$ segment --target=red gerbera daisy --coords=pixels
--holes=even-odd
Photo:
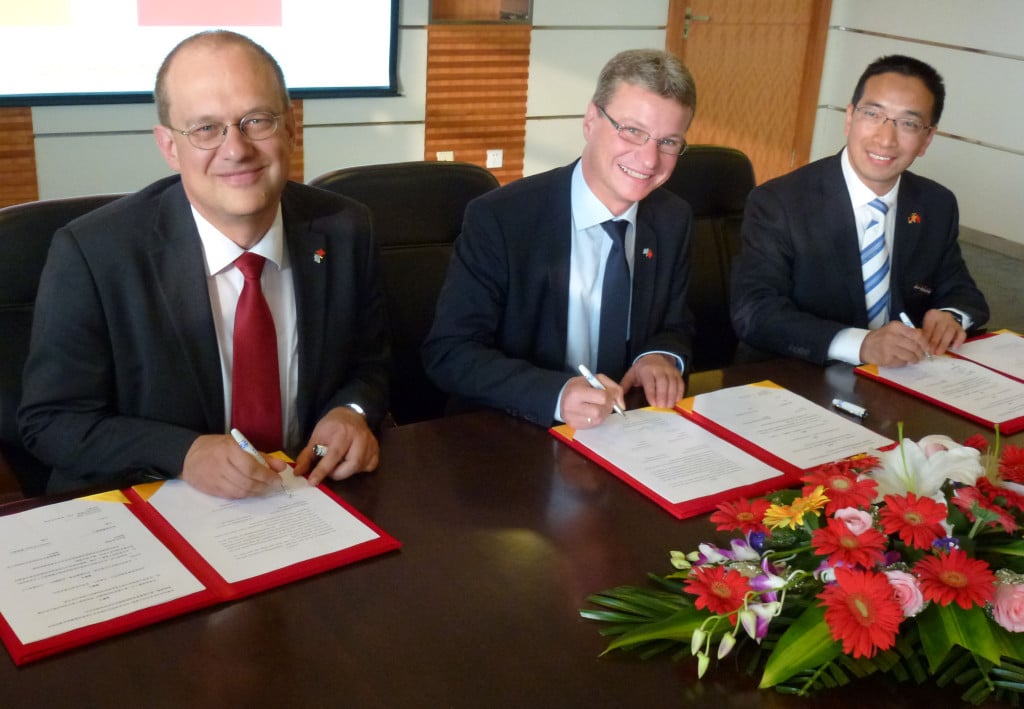
[[[826,514],[832,514],[837,510],[847,507],[868,508],[877,494],[877,482],[869,478],[858,480],[856,473],[849,469],[849,465],[837,464],[823,465],[801,478],[806,484],[801,494],[807,495],[815,488],[820,485],[824,487],[824,491],[829,500],[825,508]]]
[[[979,477],[976,483],[978,490],[994,503],[1001,506],[1014,508],[1024,512],[1024,495],[1008,488],[999,486],[994,483],[988,478],[984,477]]]
[[[901,540],[906,544],[919,549],[928,549],[934,540],[947,534],[940,523],[946,519],[947,511],[945,506],[928,497],[918,497],[914,492],[908,492],[906,496],[886,495],[884,499],[885,504],[880,511],[879,518],[885,533],[890,534],[898,532]]]
[[[764,515],[770,503],[764,497],[753,500],[743,499],[718,505],[718,510],[711,515],[710,520],[718,525],[717,530],[728,531],[737,530],[745,534],[751,532],[762,532],[767,533],[767,528],[762,522]]]
[[[975,605],[983,605],[994,597],[996,577],[986,562],[970,558],[963,550],[955,549],[943,554],[925,556],[912,569],[918,576],[922,593],[925,599],[933,601],[944,607],[955,601],[961,608],[968,609]]]
[[[853,533],[843,521],[833,518],[828,520],[827,526],[814,531],[810,542],[819,555],[827,555],[829,564],[835,566],[842,564],[869,568],[884,562],[884,552],[887,540],[886,536],[874,528],[868,529],[858,535]]]
[[[730,614],[742,607],[746,594],[752,590],[746,577],[734,570],[715,565],[697,567],[685,586],[686,591],[697,596],[695,605],[698,609],[707,608],[710,612],[720,615]]]
[[[975,449],[984,454],[989,448],[989,443],[982,434],[973,434],[963,442],[963,446]]]
[[[877,650],[885,650],[893,646],[899,625],[904,616],[903,611],[886,576],[882,573],[839,567],[835,569],[837,582],[826,587],[819,596],[825,609],[825,618],[833,639],[842,642],[844,652],[855,657],[873,657]]]
[[[1024,448],[1012,445],[1006,445],[1003,449],[998,467],[1003,479],[1014,482],[1024,483]]]
[[[952,503],[962,510],[971,522],[975,522],[979,516],[973,510],[976,503],[987,525],[993,527],[997,524],[1001,525],[1008,534],[1015,531],[1017,527],[1016,520],[1009,514],[1005,508],[997,504],[996,500],[1000,495],[1000,489],[991,484],[987,479],[981,478],[978,483],[985,483],[983,491],[980,484],[976,487],[960,487],[951,499]]]

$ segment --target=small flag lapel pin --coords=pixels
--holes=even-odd
[[[642,255],[648,260],[653,259],[654,255],[653,250],[649,248],[644,248],[642,251]]]
[[[322,263],[326,257],[326,251],[322,248],[315,251],[313,257],[314,262],[318,264]]]
[[[909,215],[908,220],[908,224],[920,224],[922,220],[921,221],[921,217],[918,212],[914,212]]]

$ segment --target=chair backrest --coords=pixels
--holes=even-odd
[[[121,195],[95,195],[31,202],[0,208],[0,341],[0,451],[18,478],[25,495],[42,494],[45,483],[45,474],[39,474],[44,467],[22,448],[17,426],[16,412],[21,398],[21,377],[28,350],[36,292],[53,234],[71,220],[115,199]]]
[[[421,362],[420,348],[433,320],[437,298],[444,280],[454,241],[460,232],[465,206],[474,198],[498,186],[496,178],[486,169],[469,163],[424,161],[361,166],[339,169],[314,178],[309,184],[349,196],[370,208],[376,238],[381,248],[383,276],[389,311],[395,369],[393,380],[391,413],[397,423],[404,424],[438,417],[444,414],[446,398],[426,377]]]
[[[691,205],[695,217],[691,256],[692,272],[687,301],[697,321],[691,372],[725,367],[733,362],[738,344],[729,313],[729,300],[732,260],[739,250],[741,225],[746,198],[755,185],[753,166],[745,154],[733,148],[710,145],[692,145],[678,161],[674,173],[663,186],[684,198]]]

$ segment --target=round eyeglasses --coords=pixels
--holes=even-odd
[[[204,150],[212,150],[217,148],[225,142],[228,130],[233,126],[237,127],[244,136],[253,141],[260,141],[271,137],[277,130],[281,114],[274,114],[266,112],[254,112],[243,116],[237,125],[233,124],[212,122],[205,122],[194,124],[187,130],[171,129],[187,138],[194,147]]]
[[[887,122],[892,122],[899,132],[910,135],[917,135],[923,131],[932,128],[913,118],[891,118],[872,106],[861,106],[854,109],[854,115],[860,121],[872,126],[879,127],[883,125]]]
[[[640,146],[644,145],[653,138],[649,133],[637,128],[620,124],[610,117],[602,106],[597,106],[598,111],[605,117],[623,140],[632,144]],[[688,145],[685,140],[673,138],[655,139],[655,144],[659,152],[667,155],[680,156],[687,150]]]

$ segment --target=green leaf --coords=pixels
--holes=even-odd
[[[824,609],[816,605],[809,605],[804,612],[787,630],[782,636],[768,660],[759,687],[764,688],[771,687],[785,681],[796,674],[819,666],[834,659],[841,651],[839,644],[832,640],[828,626],[824,618]]]
[[[688,643],[694,630],[700,626],[708,617],[707,613],[691,607],[683,607],[672,615],[661,620],[640,625],[626,632],[610,643],[605,652],[617,649],[628,649],[634,646],[660,640],[670,640]]]
[[[980,606],[965,610],[954,604],[942,607],[934,603],[916,617],[922,645],[928,660],[929,671],[934,673],[947,656],[953,646],[957,645],[998,665],[1002,654],[1018,657],[1010,638],[997,635],[992,624]]]

